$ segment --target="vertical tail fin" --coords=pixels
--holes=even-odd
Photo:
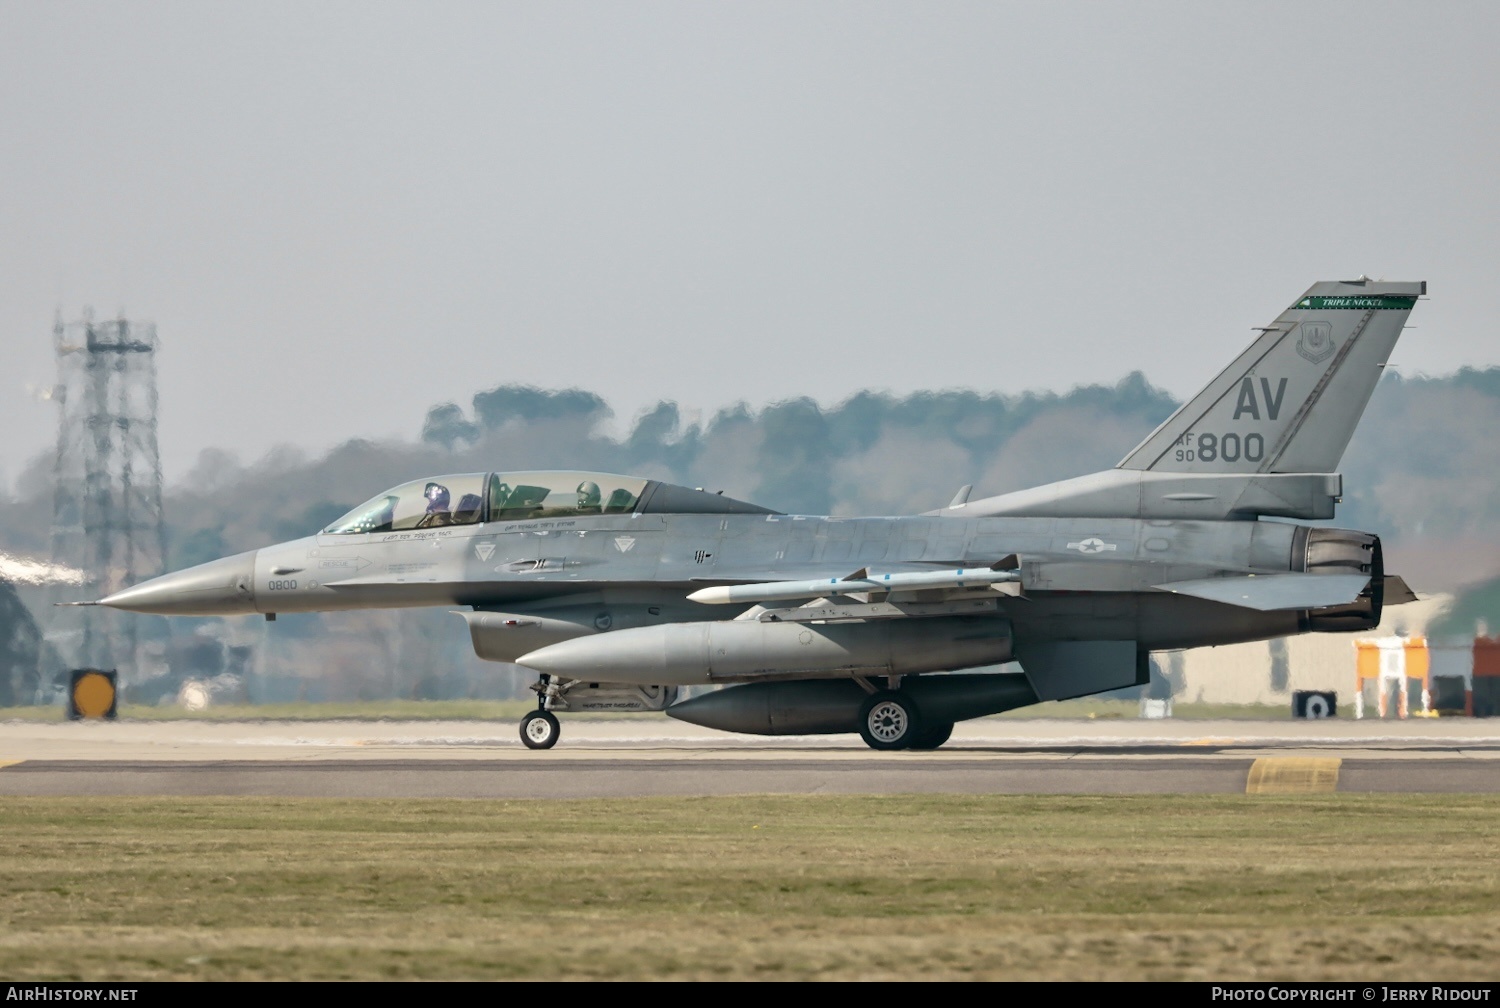
[[[1192,473],[1327,473],[1335,471],[1416,299],[1426,293],[1426,283],[1361,280],[1317,283],[1285,311],[1230,366],[1161,425],[1116,466],[1122,469]]]

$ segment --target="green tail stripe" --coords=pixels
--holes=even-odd
[[[1360,310],[1383,309],[1411,309],[1415,303],[1417,296],[1391,295],[1378,295],[1374,296],[1313,296],[1302,299],[1294,307],[1298,309],[1337,309]]]

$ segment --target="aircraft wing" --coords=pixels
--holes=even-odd
[[[1262,611],[1318,608],[1353,603],[1369,583],[1370,577],[1358,574],[1327,575],[1300,573],[1267,575],[1248,575],[1188,580],[1156,585],[1157,589]]]

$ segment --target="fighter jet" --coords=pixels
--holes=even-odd
[[[519,725],[525,746],[545,750],[560,739],[558,711],[650,710],[725,731],[767,735],[857,733],[875,750],[932,749],[948,740],[955,723],[1019,707],[1147,684],[1150,652],[1376,627],[1383,607],[1415,598],[1384,566],[1377,535],[1325,526],[1342,494],[1339,461],[1424,284],[1363,279],[1315,284],[1276,317],[1231,364],[1110,470],[975,501],[965,486],[946,507],[913,516],[845,517],[786,514],[718,494],[643,478],[577,471],[481,472],[425,477],[388,489],[315,534],[158,577],[103,598],[98,604],[149,614],[232,615],[438,605],[460,607],[478,657],[532,669],[538,706]]]

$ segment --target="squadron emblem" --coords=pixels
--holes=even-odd
[[[1296,349],[1298,354],[1314,364],[1320,363],[1333,354],[1334,348],[1331,336],[1331,324],[1327,322],[1304,322],[1300,327],[1300,332]]]

